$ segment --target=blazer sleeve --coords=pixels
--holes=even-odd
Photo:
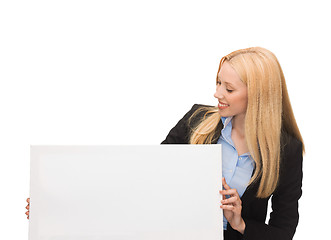
[[[188,124],[188,120],[191,115],[198,109],[200,105],[196,104],[194,104],[191,109],[191,110],[186,113],[183,118],[179,120],[177,124],[172,128],[166,137],[164,141],[161,142],[161,144],[188,144],[189,142],[189,138],[190,130]]]
[[[279,183],[277,188],[271,198],[272,210],[268,224],[247,219],[244,219],[246,226],[243,237],[246,240],[266,239],[273,240],[291,240],[293,237],[299,220],[298,205],[298,201],[302,194],[302,179],[303,175],[302,168],[302,143],[292,137],[292,140],[284,147]]]

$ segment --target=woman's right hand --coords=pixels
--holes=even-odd
[[[27,215],[27,219],[29,219],[29,210],[30,202],[30,198],[27,198],[26,202],[27,200],[28,204],[26,207],[27,211],[28,210],[25,214]]]

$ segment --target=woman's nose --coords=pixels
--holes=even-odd
[[[222,99],[223,97],[222,92],[221,94],[221,89],[218,88],[214,94],[214,97],[218,99]]]

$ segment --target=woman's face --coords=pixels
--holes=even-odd
[[[219,113],[222,117],[239,116],[245,117],[246,112],[248,99],[247,94],[247,87],[241,80],[239,76],[236,72],[231,66],[228,62],[224,62],[219,72],[218,76],[218,80],[214,97],[218,99],[218,103]]]

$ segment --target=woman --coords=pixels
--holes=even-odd
[[[301,196],[302,176],[302,155],[304,151],[303,141],[293,114],[282,70],[275,55],[266,49],[256,47],[235,51],[222,58],[219,67],[216,80],[216,91],[214,95],[218,100],[218,107],[194,104],[192,108],[177,124],[169,133],[162,144],[211,144],[222,143],[223,157],[222,168],[224,189],[219,192],[224,196],[220,204],[224,214],[224,240],[240,239],[251,240],[280,239],[285,240],[293,238],[298,221],[298,201]],[[269,197],[272,201],[272,211],[268,225],[265,222]],[[25,213],[29,216],[29,210]]]
[[[298,222],[298,201],[302,193],[302,156],[304,152],[303,141],[295,119],[290,102],[283,73],[279,63],[275,55],[266,49],[258,47],[239,50],[231,53],[221,59],[216,80],[216,91],[214,96],[218,101],[218,107],[195,104],[192,108],[177,124],[169,133],[162,144],[211,144],[222,143],[223,157],[223,185],[221,206],[224,214],[224,239],[264,240],[269,239],[292,239]],[[272,210],[269,223],[265,224],[268,200],[271,196]]]

